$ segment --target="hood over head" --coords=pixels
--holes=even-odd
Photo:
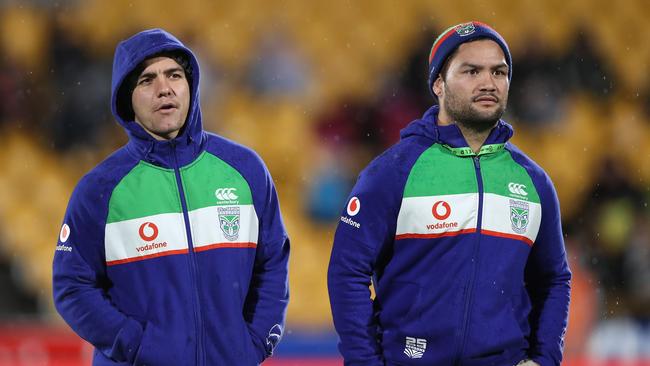
[[[198,92],[199,80],[199,67],[198,62],[192,51],[171,34],[161,29],[151,29],[140,32],[121,42],[117,45],[114,57],[112,76],[112,94],[111,105],[112,113],[120,124],[125,128],[131,139],[137,139],[149,141],[155,140],[133,119],[131,103],[132,84],[130,85],[130,74],[138,69],[142,62],[161,53],[170,53],[177,56],[186,72],[190,90],[190,104],[185,124],[176,138],[187,137],[198,138],[202,131],[202,126]]]

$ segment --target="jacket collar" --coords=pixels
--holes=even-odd
[[[401,137],[418,136],[425,137],[445,146],[452,149],[452,152],[458,152],[458,155],[476,155],[472,153],[461,154],[460,151],[467,151],[469,147],[459,127],[455,124],[443,126],[438,125],[438,118],[439,106],[435,105],[425,112],[422,118],[414,121],[401,131]],[[512,126],[502,120],[499,120],[488,136],[483,146],[482,150],[479,154],[495,152],[501,149],[496,146],[503,146],[512,136],[514,132]]]

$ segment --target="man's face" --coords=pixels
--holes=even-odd
[[[135,121],[139,124],[151,135],[158,140],[168,140],[176,137],[183,126],[187,116],[190,100],[190,88],[183,69],[176,61],[167,57],[156,57],[144,61],[144,69],[138,78],[132,96],[132,105],[135,116]]]
[[[491,40],[480,40],[461,44],[455,54],[448,60],[447,71],[445,77],[439,75],[433,86],[434,93],[438,96],[441,110],[440,116],[474,130],[483,131],[491,129],[503,114],[506,107],[509,87],[508,72],[508,66],[503,51],[497,43]]]

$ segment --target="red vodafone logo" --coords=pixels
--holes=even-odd
[[[347,205],[347,212],[349,216],[355,216],[360,211],[361,203],[360,205],[360,201],[356,196],[351,198]]]
[[[65,222],[62,226],[59,239],[60,239],[61,243],[65,243],[68,239],[70,234],[70,229],[69,227]]]
[[[158,235],[159,230],[158,229],[158,228],[154,223],[150,222],[144,222],[139,228],[139,234],[141,238],[145,241],[151,241],[155,239]]]
[[[436,202],[435,202],[432,208],[432,213],[435,218],[439,220],[443,220],[447,219],[450,215],[451,213],[451,209],[449,204],[445,201],[438,201]]]

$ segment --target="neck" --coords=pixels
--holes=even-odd
[[[443,126],[455,124],[458,126],[462,134],[468,145],[474,152],[474,153],[478,153],[480,149],[483,145],[489,135],[491,131],[493,126],[488,129],[480,131],[453,120],[446,112],[444,108],[440,108],[438,116],[438,125]]]
[[[456,123],[464,137],[469,146],[474,152],[474,153],[478,153],[480,149],[483,145],[489,135],[491,130],[479,131],[464,126],[460,123]]]

